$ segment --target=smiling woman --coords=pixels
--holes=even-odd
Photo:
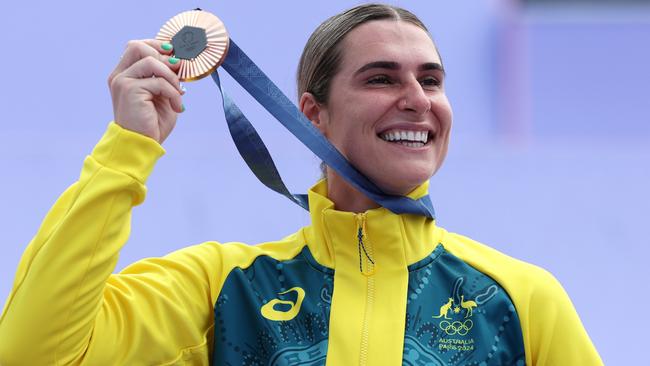
[[[340,47],[346,51],[341,54],[336,74],[331,78],[328,102],[318,102],[316,97],[310,92],[303,93],[300,102],[301,108],[305,114],[354,166],[360,170],[387,193],[398,195],[405,195],[430,178],[441,165],[447,152],[452,116],[451,108],[444,91],[444,73],[438,53],[426,30],[410,22],[390,18],[382,20],[376,20],[359,25],[342,40]],[[359,212],[376,207],[367,197],[359,194],[330,169],[327,174],[329,196],[340,210]],[[428,136],[424,144],[419,147],[415,139],[415,133]],[[391,135],[395,140],[387,141],[382,135]]]
[[[602,365],[566,293],[552,275],[542,269],[511,258],[471,239],[442,230],[432,218],[411,214],[395,214],[364,196],[328,167],[325,178],[309,189],[311,224],[280,240],[256,244],[207,242],[160,257],[138,261],[116,275],[112,273],[120,251],[129,236],[132,207],[145,201],[145,184],[183,107],[173,47],[155,40],[130,41],[124,56],[108,78],[116,117],[83,166],[80,178],[57,201],[20,261],[14,285],[0,321],[0,364],[104,364],[323,365]],[[387,193],[417,199],[427,194],[429,180],[445,160],[453,115],[444,90],[445,73],[438,50],[422,23],[411,12],[392,6],[371,4],[359,6],[330,18],[315,31],[305,47],[298,74],[301,110],[356,168]]]

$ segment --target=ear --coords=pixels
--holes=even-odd
[[[299,103],[300,109],[305,116],[311,121],[314,126],[318,129],[326,136],[326,110],[324,106],[317,102],[313,94],[308,92],[304,92],[301,96]]]

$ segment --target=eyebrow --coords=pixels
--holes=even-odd
[[[394,70],[398,70],[402,67],[399,63],[391,61],[375,61],[364,65],[355,72],[355,75],[357,75],[368,70],[377,68],[382,69]],[[438,70],[445,74],[445,71],[443,67],[440,63],[430,62],[428,63],[421,64],[418,68],[419,71]]]

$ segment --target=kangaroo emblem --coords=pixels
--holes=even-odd
[[[447,315],[448,312],[451,308],[453,304],[453,298],[448,298],[448,302],[441,306],[440,309],[440,314],[437,316],[433,316],[433,318],[440,318],[444,316],[445,319],[450,319]]]
[[[474,301],[468,300],[470,301],[464,301],[464,295],[461,295],[461,306],[462,308],[467,310],[467,315],[464,317],[466,318],[471,316],[472,314],[472,309],[475,307],[477,307],[477,303]]]

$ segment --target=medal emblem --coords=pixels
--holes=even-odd
[[[221,65],[227,53],[229,44],[229,37],[224,24],[217,16],[205,11],[197,9],[178,14],[166,22],[157,34],[156,39],[173,45],[174,57],[181,59],[178,74],[181,81],[190,81],[197,80],[209,75]]]

